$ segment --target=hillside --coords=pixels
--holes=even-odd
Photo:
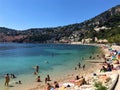
[[[83,39],[91,38],[93,42],[95,38],[95,37],[99,39],[106,39],[110,42],[120,43],[120,38],[119,40],[120,34],[120,5],[119,5],[112,8],[89,20],[87,20],[81,23],[71,24],[72,25],[63,26],[52,28],[33,28],[26,30],[21,31],[17,30],[9,29],[4,27],[0,27],[0,42],[15,42],[24,43],[22,42],[31,43],[59,43],[63,42],[66,43],[76,41],[74,42],[81,41]]]

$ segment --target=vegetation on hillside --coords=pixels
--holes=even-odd
[[[23,43],[23,42],[40,43],[54,43],[55,41],[59,42],[63,39],[70,41],[81,41],[82,39],[91,38],[93,39],[93,43],[96,36],[99,39],[106,39],[111,43],[120,43],[120,38],[119,40],[120,34],[120,5],[117,6],[112,8],[107,11],[106,11],[99,15],[89,20],[87,20],[81,23],[71,24],[72,25],[63,26],[52,28],[33,28],[26,30],[21,31],[17,30],[9,29],[4,27],[0,27],[0,42],[18,42]],[[95,30],[96,27],[100,28],[104,26],[108,29],[101,29],[98,31]]]

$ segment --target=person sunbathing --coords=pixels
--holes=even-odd
[[[110,79],[110,77],[105,74],[104,75],[100,75],[99,77],[99,81],[104,82],[108,82]]]
[[[100,72],[106,72],[107,70],[103,65],[102,68],[101,67]]]
[[[59,88],[59,85],[57,81],[54,81],[54,88]]]
[[[75,85],[80,86],[83,84],[86,84],[85,78],[82,76],[82,77],[74,82]]]
[[[46,88],[45,86],[45,90],[54,90],[54,87],[49,84],[51,83],[47,83]]]
[[[107,66],[106,70],[108,71],[112,71],[112,70],[111,66]]]

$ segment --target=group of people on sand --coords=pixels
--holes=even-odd
[[[45,76],[45,85],[48,81],[52,81],[50,79],[49,73],[46,78]],[[36,79],[37,82],[41,82],[41,79],[39,75]]]
[[[52,86],[50,83],[47,83],[45,89],[46,90],[54,90],[60,87],[58,82],[56,81],[55,80]]]
[[[78,69],[83,68],[83,71],[85,69],[85,65],[84,63],[82,67],[80,61],[77,66],[76,68],[75,66],[75,70],[77,70],[78,67]]]
[[[113,69],[113,64],[106,63],[106,65],[104,64],[100,70],[100,72],[112,71]]]
[[[14,79],[17,77],[13,74],[10,74],[9,76],[8,72],[5,76],[5,86],[9,86],[10,81],[10,77],[12,79]],[[17,82],[14,83],[16,84],[22,84],[20,80]]]
[[[36,66],[35,67],[34,75],[38,75],[39,71],[39,66],[38,65]],[[45,85],[48,81],[52,81],[50,79],[49,73],[45,78]],[[36,79],[37,82],[41,82],[41,79],[39,75]]]
[[[84,84],[88,84],[87,83],[84,77],[83,76],[79,77],[78,74],[75,78],[74,84],[78,86],[80,86]]]
[[[55,80],[52,86],[50,83],[47,82],[51,81],[49,74],[45,77],[45,82],[46,86],[45,84],[45,90],[56,90],[54,89],[59,88],[59,83],[56,81]],[[39,65],[35,66],[35,70],[34,75],[38,75],[39,71],[39,66],[37,66]],[[37,76],[36,80],[37,82],[41,82],[41,80],[40,76]]]
[[[98,55],[97,54],[97,58],[96,56],[95,58],[102,59],[106,60],[104,61],[106,62],[102,63],[102,68],[101,66],[100,72],[106,72],[111,71],[115,69],[114,66],[114,64],[113,63],[109,63],[107,62],[107,58],[105,58],[105,55],[100,55],[102,56]],[[85,80],[86,79],[82,76],[83,77],[79,77],[78,74],[75,78],[75,80],[70,81],[75,84],[74,85],[80,86],[84,84],[89,84],[89,82]],[[53,86],[49,83],[47,83],[46,88],[45,90],[56,90],[54,88],[56,87],[54,86]],[[75,70],[83,68],[82,69],[84,70],[85,68],[85,64],[81,65],[80,61],[75,68]],[[119,64],[119,62],[120,61],[116,60],[116,64]],[[94,59],[94,57],[91,57],[93,56],[88,57],[91,59]],[[93,75],[96,76],[96,74]],[[59,85],[58,82],[57,85]],[[120,60],[120,55],[119,58]],[[110,55],[110,57],[111,57],[111,56]],[[113,61],[114,63],[114,60]],[[59,87],[58,86],[58,88],[59,88]]]
[[[45,76],[45,85],[48,81],[52,81],[50,79],[49,73],[46,78]]]
[[[105,54],[102,55],[103,60],[104,58],[104,63],[103,63],[101,68],[100,71],[101,72],[106,72],[114,70],[116,70],[116,67],[115,69],[114,64],[119,64],[119,56],[118,58],[119,54],[117,50],[113,50],[113,49],[109,47],[105,47],[103,48],[108,48],[109,54],[108,56],[105,56]]]

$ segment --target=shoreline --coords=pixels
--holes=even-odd
[[[48,83],[53,83],[55,81],[59,82],[60,86],[61,85],[66,82],[70,82],[69,81],[74,79],[76,75],[83,76],[89,76],[89,73],[91,73],[91,74],[95,72],[95,71],[99,69],[97,68],[95,68],[99,65],[97,64],[90,63],[86,61],[84,62],[89,63],[90,66],[89,67],[86,63],[87,66],[85,70],[86,71],[82,70],[82,67],[80,71],[80,69],[76,70],[69,70],[71,71],[67,73],[70,73],[65,75],[59,75],[62,77],[58,77],[58,76],[51,79],[52,81]],[[17,86],[13,87],[9,87],[12,88],[9,90],[17,90],[15,89],[20,90],[44,90],[45,85],[44,81],[40,82],[41,83],[33,81],[32,82],[33,78],[31,81],[32,81],[31,85],[30,83],[27,85],[23,85],[25,84],[15,87]]]
[[[45,85],[44,81],[40,82],[36,82],[35,80],[35,76],[33,75],[27,75],[24,77],[24,75],[20,76],[22,77],[18,77],[19,79],[15,79],[14,81],[19,81],[17,80],[21,79],[22,81],[23,77],[28,81],[22,82],[22,84],[11,84],[14,86],[8,87],[3,86],[4,90],[44,90]],[[93,71],[97,68],[93,67],[91,67],[92,65],[96,66],[93,64],[89,67],[88,66],[89,69],[86,68],[84,72],[82,69],[82,68],[75,71],[76,70],[71,71],[71,73],[64,75],[60,75],[64,77],[55,77],[50,80],[53,80],[47,83],[53,83],[55,81],[59,82],[60,86],[61,85],[66,82],[70,82],[69,81],[74,79],[76,75],[82,76],[86,76],[88,74],[90,73],[88,72],[93,73],[95,72]],[[14,79],[10,80],[14,83],[13,80]]]
[[[56,81],[61,85],[66,82],[70,82],[69,81],[74,79],[76,75],[82,76],[86,76],[84,77],[88,79],[90,76],[92,74],[96,72],[99,72],[97,71],[101,68],[100,67],[99,63],[91,63],[84,61],[87,63],[91,64],[88,68],[87,66],[85,71],[83,70],[78,69],[80,70],[71,70],[71,73],[64,75],[61,76],[61,78],[57,76],[55,79],[55,77],[51,79],[52,81],[48,83],[54,83],[52,82]],[[43,80],[43,82],[35,82],[34,78],[31,79],[29,75],[28,78],[30,78],[31,83],[27,82],[29,83],[24,85],[24,83],[20,85],[16,85],[15,87],[4,87],[7,88],[3,90],[46,90],[44,89],[45,85]],[[95,44],[93,45],[92,43],[92,46],[96,46],[100,47],[101,50],[100,51],[102,50],[104,53],[108,53],[104,51],[101,47],[101,45]],[[101,60],[100,58],[98,61]]]
[[[98,67],[99,64],[88,63],[92,65],[89,66],[85,68],[87,69],[83,70],[82,68],[77,70],[71,70],[71,74],[69,71],[67,74],[61,75],[59,77],[57,76],[53,78],[52,76],[51,80],[53,80],[47,83],[53,83],[55,81],[59,82],[60,86],[61,85],[64,83],[69,82],[69,81],[74,79],[76,75],[82,76],[86,76],[89,77],[89,73],[91,73],[91,74],[98,70],[99,69],[95,67]],[[7,87],[3,86],[4,88],[4,90],[45,90],[44,88],[45,86],[45,84],[42,78],[42,82],[36,82],[35,80],[35,76],[33,75],[25,75],[27,76],[22,75],[21,77],[17,77],[20,79],[14,79],[17,81],[22,78],[22,80],[24,76],[24,79],[28,80],[24,82],[21,83],[23,84],[18,85],[20,84],[15,85],[17,84],[13,84],[13,87]]]

